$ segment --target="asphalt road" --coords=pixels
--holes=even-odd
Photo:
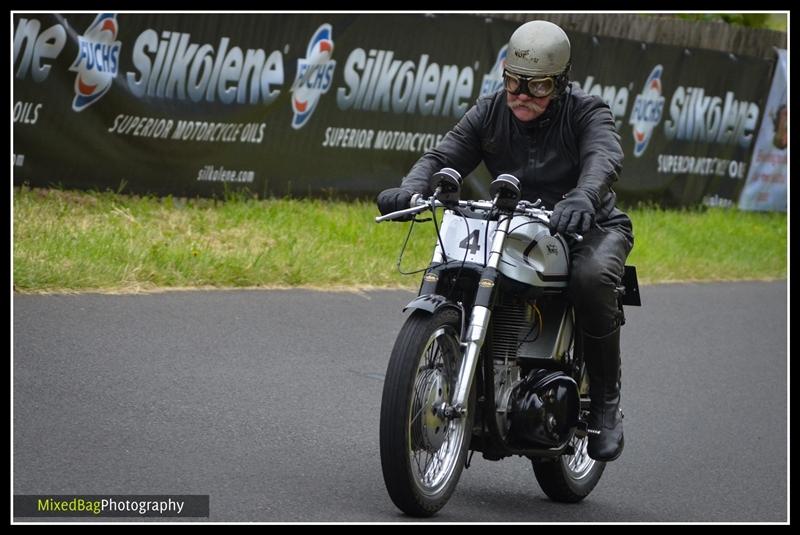
[[[13,494],[209,494],[211,516],[193,521],[272,522],[410,522],[391,503],[383,483],[377,446],[381,390],[388,355],[403,320],[402,308],[413,296],[411,292],[326,293],[310,291],[221,291],[128,295],[13,296]],[[517,457],[491,463],[476,454],[450,502],[432,521],[467,522],[787,522],[787,283],[781,282],[682,284],[642,287],[643,308],[627,308],[628,323],[623,329],[623,399],[626,447],[620,460],[610,463],[594,492],[578,505],[551,503],[538,487],[528,461]]]

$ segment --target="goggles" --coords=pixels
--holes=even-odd
[[[550,76],[542,78],[533,78],[521,76],[504,71],[503,75],[505,88],[511,95],[518,95],[523,92],[532,97],[537,98],[543,98],[549,96],[554,92],[556,85],[554,77]]]

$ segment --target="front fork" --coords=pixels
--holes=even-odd
[[[479,355],[485,339],[489,324],[497,277],[497,269],[502,253],[503,247],[511,220],[511,216],[501,217],[494,234],[487,264],[482,273],[467,329],[466,337],[461,343],[463,355],[451,405],[444,407],[444,414],[449,418],[466,416],[467,402],[477,366]]]

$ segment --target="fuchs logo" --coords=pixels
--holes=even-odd
[[[633,135],[635,143],[634,156],[638,157],[642,155],[647,146],[655,128],[661,121],[665,99],[662,95],[661,77],[663,70],[662,65],[656,65],[648,77],[642,90],[641,94],[637,95],[629,122],[633,127]]]
[[[77,73],[74,86],[75,96],[72,106],[74,111],[79,112],[96,102],[108,91],[119,68],[119,55],[121,44],[116,40],[118,32],[118,25],[115,14],[107,13],[98,14],[83,36],[78,36],[79,44],[78,56],[69,70]]]
[[[504,45],[499,52],[495,63],[489,73],[484,75],[482,83],[479,97],[493,94],[503,86],[503,73],[506,62],[508,45]]]
[[[298,59],[297,74],[291,90],[293,94],[292,100],[293,116],[292,125],[293,129],[300,129],[305,125],[313,113],[322,94],[326,93],[331,88],[336,61],[331,59],[334,46],[332,35],[332,26],[326,23],[321,25],[314,34],[309,43],[305,58]]]

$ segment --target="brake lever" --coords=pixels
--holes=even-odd
[[[394,212],[381,216],[375,217],[375,222],[378,223],[388,220],[392,220],[403,216],[410,215],[415,215],[428,209],[429,207],[428,203],[423,205],[417,206]]]

